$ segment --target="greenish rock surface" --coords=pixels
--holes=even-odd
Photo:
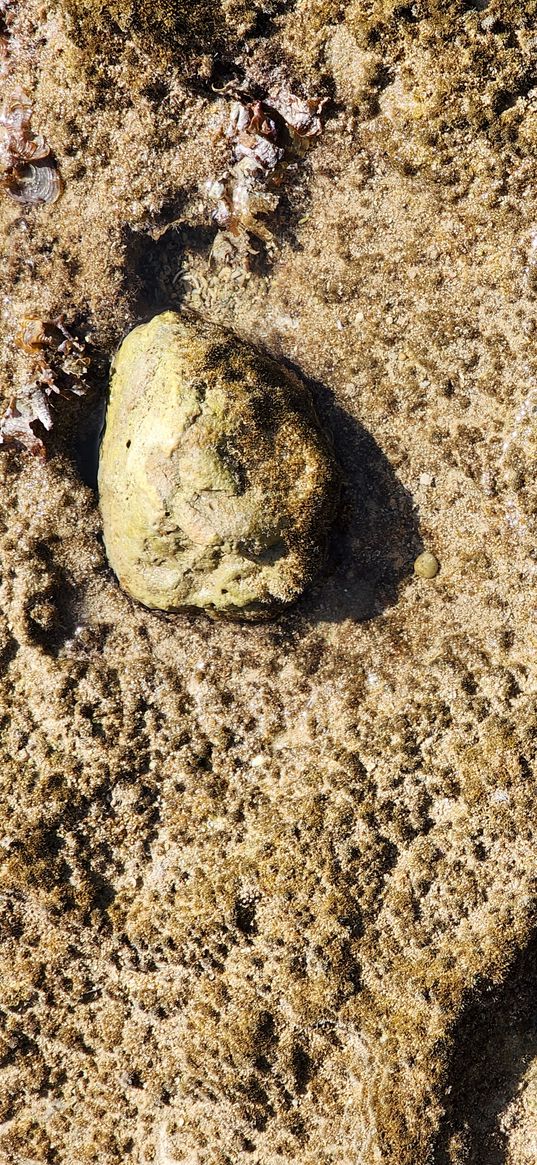
[[[309,394],[300,380],[233,334],[218,326],[169,311],[134,329],[123,342],[113,362],[105,431],[100,452],[99,491],[107,555],[123,589],[146,606],[171,611],[198,607],[213,615],[251,619],[268,617],[299,596],[319,566],[337,492],[337,473],[314,415]]]
[[[424,579],[433,579],[439,572],[440,568],[440,564],[435,555],[428,551],[423,551],[416,559],[414,563],[414,571],[417,576]]]

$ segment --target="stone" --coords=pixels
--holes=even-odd
[[[433,579],[439,572],[440,568],[440,564],[437,558],[429,551],[423,551],[416,559],[414,563],[414,571],[416,575],[424,579]]]
[[[113,360],[105,429],[101,445],[98,483],[107,557],[123,589],[147,607],[170,611],[201,609],[215,617],[254,619],[270,617],[298,598],[322,563],[327,531],[335,509],[338,479],[335,464],[315,416],[309,392],[300,379],[236,335],[213,324],[168,311],[129,332]]]

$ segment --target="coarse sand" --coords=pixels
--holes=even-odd
[[[0,1165],[529,1165],[537,1160],[536,880],[537,258],[537,3],[533,0],[415,0],[302,0],[264,3],[162,4],[0,0],[0,86],[8,101],[18,85],[33,102],[32,129],[50,144],[66,187],[59,202],[27,208],[0,189],[1,399],[8,405],[36,375],[38,356],[16,344],[23,319],[62,317],[91,357],[86,395],[54,397],[46,459],[7,446],[0,451],[0,898]],[[231,327],[306,377],[342,470],[345,491],[326,570],[292,612],[260,627],[149,612],[121,592],[104,557],[94,467],[109,361],[127,329],[162,308],[187,309]],[[276,206],[247,255],[218,255],[206,186],[230,166],[229,116],[236,91],[267,99],[278,89],[308,99],[327,97],[321,134],[285,169]],[[426,551],[441,563],[434,579],[415,576],[413,562]]]

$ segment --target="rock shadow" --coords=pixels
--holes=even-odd
[[[506,982],[500,989],[493,991],[482,990],[478,998],[470,1003],[459,1020],[454,1035],[454,1050],[449,1071],[445,1111],[433,1159],[435,1165],[456,1165],[464,1160],[465,1165],[507,1165],[510,1160],[507,1132],[501,1126],[501,1116],[516,1095],[522,1078],[530,1063],[537,1055],[537,934],[516,961]]]
[[[329,534],[326,566],[303,598],[279,621],[298,632],[297,620],[339,622],[350,619],[356,622],[368,621],[396,602],[401,584],[412,575],[414,560],[423,549],[415,506],[411,495],[399,480],[388,459],[370,433],[337,403],[331,391],[321,382],[307,378],[299,367],[279,356],[281,363],[292,370],[309,387],[321,427],[326,434],[341,472],[341,499],[336,519]],[[87,413],[84,425],[79,425],[74,455],[81,478],[95,490],[99,442],[103,423],[106,397],[104,392]],[[181,308],[181,292],[173,302],[160,295],[164,289],[152,287],[153,302],[142,296],[139,301],[139,323],[161,310]],[[274,352],[266,352],[273,358],[279,358]]]
[[[282,361],[305,381],[311,392],[321,426],[328,436],[341,471],[342,491],[340,510],[329,537],[326,570],[293,610],[310,621],[340,622],[349,619],[359,623],[372,619],[397,601],[400,587],[404,580],[412,575],[415,558],[423,550],[416,509],[411,495],[399,480],[388,459],[371,434],[336,402],[333,395],[321,382],[307,378],[289,361]]]
[[[338,516],[330,533],[326,569],[290,613],[279,619],[288,629],[300,633],[299,622],[339,622],[349,619],[358,622],[369,621],[397,602],[401,583],[412,575],[414,560],[423,549],[413,498],[400,481],[386,456],[370,433],[337,403],[332,392],[322,382],[306,377],[302,370],[273,350],[266,353],[296,373],[309,387],[320,422],[332,445],[342,476],[342,497]],[[134,289],[134,319],[139,323],[164,310],[182,310],[185,290],[179,275],[185,250],[207,252],[215,230],[205,226],[173,226],[182,201],[167,208],[165,216],[171,224],[158,239],[130,231],[126,243],[126,269],[130,272]],[[81,478],[95,490],[99,442],[103,424],[106,395],[106,391],[96,395],[76,436],[74,455]]]
[[[180,277],[185,254],[203,254],[208,258],[217,230],[211,223],[188,226],[184,223],[174,221],[180,217],[182,201],[172,206],[165,207],[159,216],[158,227],[162,232],[158,238],[129,230],[126,241],[126,256],[125,269],[134,285],[136,314],[142,319],[167,309],[178,310],[184,299],[184,285]]]
[[[27,642],[39,646],[48,656],[57,657],[68,639],[72,638],[78,622],[80,599],[77,589],[73,584],[67,573],[54,559],[54,546],[43,542],[36,543],[34,551],[36,562],[42,564],[45,568],[41,581],[27,598],[22,609],[25,638]]]

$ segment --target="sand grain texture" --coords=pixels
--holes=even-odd
[[[121,32],[93,68],[87,40],[73,40],[61,6],[49,12],[30,0],[4,12],[9,72],[33,96],[35,129],[50,141],[65,181],[65,194],[54,206],[25,209],[1,198],[2,396],[7,401],[28,380],[32,358],[13,344],[22,317],[65,313],[93,354],[88,396],[58,403],[46,461],[3,450],[0,465],[1,740],[0,1162],[195,1165],[527,1165],[535,1110],[534,1025],[535,771],[536,298],[536,3],[334,3],[310,0],[277,5],[220,46],[180,41],[171,54],[146,31]],[[120,592],[105,559],[89,461],[109,360],[126,329],[160,307],[184,305],[234,328],[307,376],[345,475],[345,501],[327,573],[290,615],[263,627],[227,626],[188,616],[167,619],[137,606]],[[249,272],[208,262],[213,235],[203,186],[229,162],[229,146],[217,131],[230,114],[222,87],[235,70],[266,91],[276,82],[304,95],[331,94],[323,135],[285,180],[271,224],[275,242]],[[435,580],[413,578],[413,561],[426,548],[442,563]],[[466,1107],[495,1071],[479,1122]],[[456,1089],[465,1063],[469,1091]]]

